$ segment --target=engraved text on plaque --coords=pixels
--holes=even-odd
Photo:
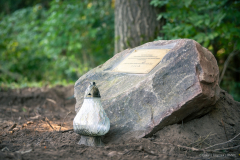
[[[145,74],[150,72],[163,58],[170,50],[171,49],[138,49],[140,50],[135,50],[126,58],[116,67],[111,71],[117,72],[134,73]]]

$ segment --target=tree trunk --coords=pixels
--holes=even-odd
[[[158,12],[159,14],[161,10],[163,12],[165,11],[165,7],[158,9],[150,5],[150,0],[116,0],[115,3],[115,54],[125,49],[135,47],[147,42],[152,41],[157,38],[163,25],[166,21],[162,19],[159,21],[157,20]]]

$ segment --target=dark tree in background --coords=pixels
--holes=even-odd
[[[157,19],[158,14],[165,11],[165,7],[157,8],[154,7],[150,5],[150,0],[116,0],[115,3],[115,54],[125,49],[135,47],[147,42],[152,41],[158,37],[160,33],[160,31],[164,23],[163,19],[159,21]]]

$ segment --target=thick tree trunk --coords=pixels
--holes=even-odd
[[[164,12],[166,8],[157,9],[150,5],[150,0],[116,0],[115,3],[115,54],[125,49],[135,47],[147,42],[152,41],[157,38],[158,35],[160,30],[164,23],[164,20],[158,21],[157,22],[157,17],[160,10]]]

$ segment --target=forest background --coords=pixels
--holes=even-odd
[[[89,70],[103,63],[114,55],[114,42],[119,38],[114,36],[114,10],[117,5],[115,5],[115,0],[51,0],[0,0],[0,88],[37,87],[60,84],[66,85],[74,83],[78,78]],[[220,74],[220,87],[232,95],[235,100],[240,101],[240,0],[166,0],[149,0],[149,5],[163,10],[156,15],[156,20],[165,22],[164,24],[155,36],[153,40],[166,40],[182,38],[187,38],[195,40],[212,52],[216,58],[218,62]],[[124,49],[135,47],[130,45]],[[146,43],[146,40],[140,43]]]

